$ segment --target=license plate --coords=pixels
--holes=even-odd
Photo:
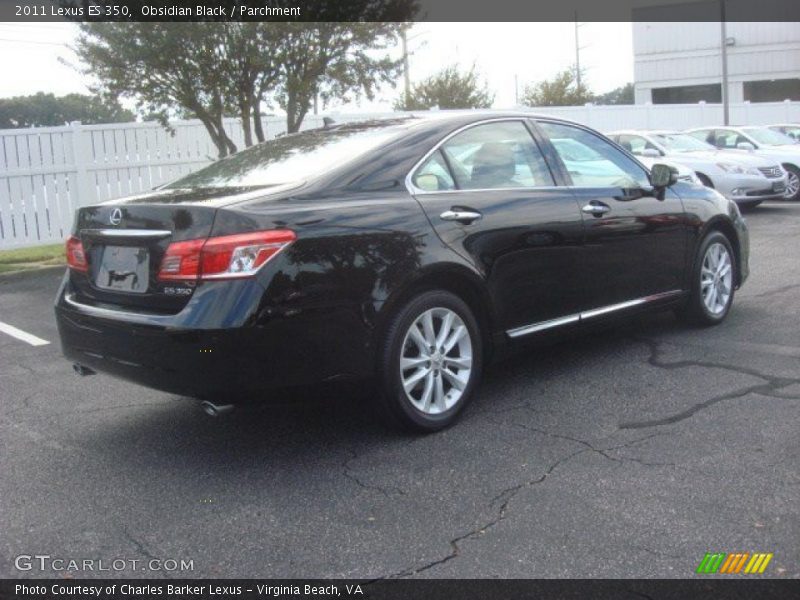
[[[106,246],[103,251],[101,263],[94,283],[98,288],[129,293],[145,293],[148,287],[149,267],[149,253],[146,248],[117,246]]]
[[[784,192],[786,188],[785,189],[785,184],[782,182],[774,182],[773,185],[773,191],[776,192]]]

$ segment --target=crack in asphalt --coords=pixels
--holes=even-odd
[[[654,433],[638,439],[606,448],[597,448],[588,442],[584,440],[550,432],[521,424],[514,424],[526,429],[552,437],[564,439],[582,445],[584,449],[573,452],[561,458],[549,466],[541,476],[505,488],[490,500],[489,507],[493,507],[502,499],[502,503],[496,509],[494,517],[478,527],[451,539],[449,543],[451,550],[447,555],[435,560],[414,568],[409,568],[389,575],[374,579],[367,583],[390,579],[411,577],[434,568],[457,558],[461,552],[460,543],[466,540],[478,539],[507,518],[511,501],[523,490],[545,482],[556,469],[579,455],[591,452],[599,454],[612,461],[619,462],[630,460],[644,464],[649,464],[642,461],[625,457],[619,458],[611,456],[605,453],[614,450],[629,447],[649,439],[666,434],[660,433]],[[663,466],[655,463],[650,466]]]
[[[350,457],[345,460],[341,465],[342,473],[345,477],[358,485],[362,489],[379,492],[388,498],[391,494],[406,495],[406,491],[398,487],[392,486],[381,486],[364,482],[351,468],[351,463],[355,460],[359,458],[359,454],[350,449]]]
[[[552,432],[523,423],[516,422],[512,425],[531,431],[536,432],[549,437],[566,440],[583,445],[589,450],[600,455],[609,460],[616,462],[634,462],[646,466],[677,466],[673,463],[653,463],[632,457],[618,457],[609,455],[608,452],[625,448],[631,447],[637,444],[655,437],[666,435],[665,433],[655,433],[614,446],[599,448],[585,440],[561,434],[557,434]],[[497,497],[493,500],[496,501]]]
[[[721,369],[762,379],[764,383],[752,385],[719,395],[695,404],[687,409],[666,417],[649,420],[624,422],[619,425],[619,429],[639,429],[673,424],[688,419],[697,413],[723,401],[739,398],[752,394],[783,399],[800,399],[800,396],[783,395],[779,394],[780,390],[796,383],[800,383],[800,379],[774,376],[751,368],[700,360],[683,360],[671,362],[666,362],[660,358],[661,346],[665,343],[648,338],[634,338],[634,340],[647,345],[650,350],[650,354],[647,360],[648,364],[659,369],[672,370],[693,367]]]
[[[443,557],[414,568],[409,568],[395,573],[370,580],[367,584],[373,583],[384,580],[411,577],[446,563],[458,557],[461,552],[460,543],[466,540],[479,538],[508,517],[507,513],[511,500],[522,490],[544,482],[558,467],[579,455],[590,451],[585,449],[567,455],[549,466],[540,477],[516,485],[506,489],[497,496],[508,494],[508,496],[498,508],[493,518],[479,526],[450,540],[449,544],[451,549],[449,553]],[[490,507],[495,503],[494,499],[489,505]]]
[[[784,286],[780,287],[773,290],[764,291],[754,295],[750,295],[746,298],[751,299],[755,299],[767,297],[793,290],[800,288],[800,284],[791,284]]]

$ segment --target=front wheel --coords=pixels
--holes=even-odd
[[[686,306],[678,313],[692,323],[702,325],[715,325],[722,322],[730,310],[734,295],[735,254],[727,237],[719,231],[711,231],[700,244],[692,275],[692,284],[690,296]]]
[[[800,169],[793,165],[785,164],[784,168],[787,172],[787,184],[784,197],[787,200],[795,201],[800,199]]]
[[[452,424],[469,401],[478,382],[482,367],[482,352],[480,331],[476,320],[468,305],[455,295],[442,290],[425,292],[407,302],[394,316],[383,341],[378,372],[381,388],[381,403],[384,414],[392,425],[421,432],[436,431]]]

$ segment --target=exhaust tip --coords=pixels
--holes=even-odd
[[[203,411],[208,415],[212,417],[216,417],[232,412],[234,408],[233,404],[222,405],[218,405],[208,401],[203,401],[200,405]]]
[[[73,363],[72,367],[75,373],[83,377],[93,375],[97,373],[93,370],[78,363]]]

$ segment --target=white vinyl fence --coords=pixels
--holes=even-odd
[[[30,246],[63,241],[70,231],[75,210],[79,207],[145,191],[199,168],[216,158],[216,150],[200,121],[180,121],[172,123],[175,134],[171,135],[156,123],[89,125],[74,124],[60,127],[0,130],[0,249]],[[604,131],[620,128],[685,128],[723,123],[721,105],[676,105],[593,106],[541,108],[533,111],[571,119]],[[731,104],[731,122],[737,124],[763,124],[779,122],[800,122],[800,102]],[[265,135],[270,139],[285,131],[285,120],[281,117],[264,118]],[[229,135],[239,148],[245,147],[238,119],[229,119],[224,123]],[[387,115],[371,113],[367,114],[331,114],[337,123]],[[306,117],[302,128],[321,127],[323,116]]]

